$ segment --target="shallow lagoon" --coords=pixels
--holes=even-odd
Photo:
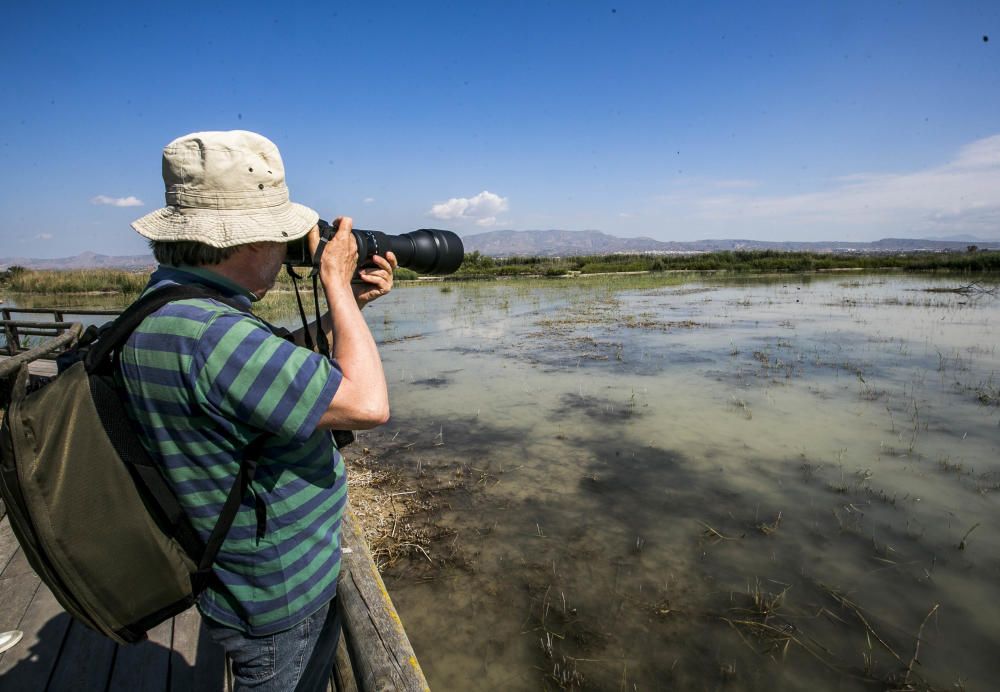
[[[433,689],[865,689],[875,686],[989,689],[1000,671],[995,655],[1000,626],[1000,296],[949,292],[969,279],[839,273],[827,276],[725,281],[646,275],[563,280],[404,285],[365,311],[382,351],[391,390],[393,421],[350,448],[401,474],[398,494],[417,492],[427,510],[408,519],[436,537],[387,569],[386,581]],[[261,308],[267,318],[293,327],[298,315],[288,294],[270,297]]]
[[[387,582],[433,689],[715,689],[861,689],[880,684],[987,689],[1000,671],[995,655],[1000,629],[1000,297],[940,291],[967,285],[967,279],[838,274],[834,276],[722,282],[651,276],[403,287],[369,312],[389,376],[394,419],[383,430],[362,435],[361,443],[405,475],[400,492],[422,488],[439,507],[423,516],[440,538],[388,570]]]

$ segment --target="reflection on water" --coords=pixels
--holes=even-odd
[[[1000,355],[997,351],[1000,299],[922,290],[962,286],[963,280],[850,276],[826,279],[684,284],[655,277],[406,287],[368,310],[390,379],[393,422],[360,441],[407,474],[413,487],[455,488],[431,521],[449,528],[448,538],[428,547],[429,556],[389,570],[388,584],[433,689],[608,689],[717,688],[860,689],[880,684],[987,687],[1000,671],[985,642],[1000,642]]]
[[[721,282],[646,276],[559,281],[404,286],[366,310],[390,379],[393,420],[357,442],[403,472],[411,487],[433,489],[441,506],[425,519],[447,529],[445,537],[385,576],[432,689],[864,689],[881,686],[989,689],[1000,670],[994,654],[1000,629],[1000,297],[924,290],[960,287],[968,280],[846,274],[837,277]],[[266,318],[289,326],[297,323],[297,309],[287,294],[265,302]]]

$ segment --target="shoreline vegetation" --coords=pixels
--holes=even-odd
[[[1000,251],[972,251],[961,253],[912,253],[867,255],[768,251],[730,251],[688,255],[617,254],[565,257],[526,257],[492,258],[476,251],[468,254],[457,272],[447,277],[434,277],[439,280],[462,281],[525,277],[536,278],[559,278],[603,274],[686,272],[721,273],[741,275],[821,272],[842,270],[924,272],[971,274],[1000,273]],[[86,269],[82,270],[34,270],[13,266],[0,273],[0,289],[13,293],[42,294],[106,294],[137,295],[146,284],[151,270]],[[420,275],[401,267],[395,275],[399,281],[421,280]],[[280,272],[276,286],[277,290],[292,290],[292,282],[285,272]]]

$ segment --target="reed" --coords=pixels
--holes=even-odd
[[[134,271],[114,269],[32,270],[21,267],[11,267],[5,272],[0,272],[0,285],[7,291],[18,293],[49,294],[95,294],[99,293],[133,295],[138,295],[147,284],[151,270]],[[276,288],[291,290],[294,283],[283,269],[276,278]],[[398,268],[394,274],[397,281],[418,279],[420,275],[409,269]],[[311,280],[306,278],[298,283],[303,293],[311,292]],[[305,276],[308,272],[300,271],[300,276]]]
[[[2,283],[8,291],[20,293],[54,294],[77,293],[104,293],[136,295],[144,288],[149,278],[149,271],[131,271],[108,269],[74,270],[57,271],[25,270],[9,272]]]
[[[952,272],[965,274],[1000,273],[1000,251],[987,251],[971,253],[918,253],[883,255],[869,255],[768,251],[736,251],[714,252],[690,255],[617,254],[565,257],[516,256],[505,258],[491,258],[476,251],[468,253],[456,276],[460,278],[482,278],[526,275],[555,277],[573,274],[680,271],[699,271],[743,273],[797,273],[841,269],[914,271],[919,272]]]

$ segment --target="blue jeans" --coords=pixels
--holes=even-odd
[[[334,604],[329,603],[313,615],[290,629],[272,635],[252,636],[203,617],[204,622],[212,638],[223,647],[231,660],[234,680],[234,692],[252,691],[257,692],[325,692],[334,666],[334,658],[341,631],[340,616]]]

